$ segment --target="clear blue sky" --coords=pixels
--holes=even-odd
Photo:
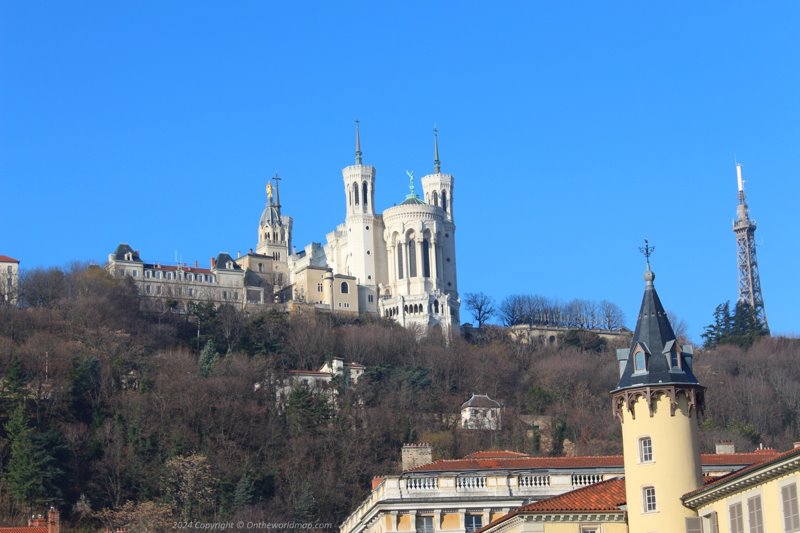
[[[642,294],[644,261],[637,249],[646,235],[655,246],[656,284],[665,306],[687,321],[696,340],[717,304],[737,297],[735,242],[731,228],[736,206],[735,156],[743,163],[751,215],[758,222],[757,241],[765,308],[774,333],[798,334],[798,207],[800,194],[800,2],[313,2],[0,2],[0,186],[3,210],[0,253],[21,259],[23,268],[65,265],[73,260],[103,261],[119,242],[129,242],[149,261],[207,261],[212,254],[254,248],[267,177],[280,171],[283,210],[295,218],[294,244],[321,241],[345,216],[340,168],[353,162],[354,119],[361,119],[364,161],[377,167],[376,202],[381,209],[402,201],[407,191],[406,168],[421,176],[432,169],[432,126],[439,125],[442,170],[454,174],[457,254],[460,293],[483,291],[499,300],[515,292],[562,298],[608,299],[619,304],[633,326]]]

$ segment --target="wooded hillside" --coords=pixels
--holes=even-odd
[[[580,344],[556,350],[510,343],[498,329],[471,342],[430,337],[417,342],[413,333],[384,320],[340,321],[328,315],[265,313],[248,316],[235,309],[200,306],[190,315],[140,313],[133,285],[112,279],[102,269],[77,267],[68,272],[53,269],[27,272],[20,289],[23,307],[0,307],[0,367],[3,372],[0,418],[0,519],[5,524],[55,502],[68,526],[86,531],[131,520],[296,520],[340,523],[367,494],[373,475],[399,471],[399,449],[404,442],[431,441],[437,457],[453,457],[492,447],[535,453],[558,453],[565,438],[575,443],[579,454],[605,454],[621,452],[620,432],[611,415],[609,392],[618,382],[614,346],[583,351]],[[695,372],[708,390],[702,436],[704,451],[712,451],[715,439],[732,439],[742,451],[760,444],[786,449],[797,439],[800,400],[800,340],[764,338],[747,350],[728,345],[695,354]],[[333,406],[321,395],[296,388],[281,409],[276,404],[275,388],[291,369],[315,369],[334,356],[366,365],[366,372],[355,387],[336,379],[336,402]],[[488,394],[505,405],[502,431],[458,431],[459,406],[473,393]],[[552,415],[554,449],[538,449],[540,442],[519,414]]]

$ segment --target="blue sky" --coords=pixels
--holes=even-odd
[[[686,320],[696,340],[719,302],[737,299],[735,241],[731,228],[736,206],[735,157],[743,163],[751,215],[758,223],[758,255],[767,314],[774,333],[797,334],[798,201],[800,197],[800,4],[793,2],[402,2],[0,2],[0,183],[3,205],[0,253],[21,259],[23,268],[65,265],[74,259],[101,262],[119,242],[129,242],[148,260],[208,263],[210,255],[254,248],[267,178],[279,171],[284,211],[295,218],[294,244],[319,241],[344,218],[341,168],[353,161],[354,118],[361,119],[364,161],[377,167],[376,202],[381,209],[401,202],[407,191],[407,168],[420,177],[432,169],[432,126],[439,126],[442,169],[456,177],[454,200],[460,293],[483,291],[499,300],[511,293],[529,293],[561,298],[609,299],[622,306],[632,326],[641,300],[644,260],[637,250],[645,236],[656,246],[652,267],[664,306]]]

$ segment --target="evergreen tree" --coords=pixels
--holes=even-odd
[[[5,370],[4,385],[5,392],[12,401],[19,401],[24,398],[24,394],[27,384],[27,376],[18,356],[13,353]]]
[[[198,361],[200,372],[203,377],[208,377],[213,369],[218,359],[218,353],[216,352],[213,340],[209,339],[206,344],[201,353]]]
[[[238,509],[247,506],[254,502],[255,496],[255,484],[253,479],[249,474],[249,470],[246,466],[244,472],[237,483],[234,493],[234,506]]]
[[[750,347],[757,338],[768,334],[767,330],[758,317],[754,309],[745,302],[737,302],[733,313],[730,308],[730,302],[726,302],[717,306],[714,313],[714,322],[706,327],[704,332],[701,336],[704,340],[704,348],[714,348],[722,344],[731,344],[743,347]]]
[[[28,426],[26,418],[24,404],[20,402],[11,414],[6,426],[6,430],[10,443],[10,456],[7,467],[6,480],[15,503],[27,511],[43,506],[48,497],[44,481],[44,472],[47,461],[47,457],[36,447],[32,438],[32,431]]]

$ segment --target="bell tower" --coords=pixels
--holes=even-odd
[[[281,178],[276,173],[275,177],[267,183],[266,189],[267,197],[267,203],[260,219],[258,229],[257,253],[263,255],[271,257],[277,261],[286,262],[291,248],[292,218],[281,214],[281,209],[279,191],[279,182]],[[272,181],[276,184],[273,189]]]
[[[433,173],[422,177],[422,181],[425,203],[441,210],[442,220],[441,226],[432,237],[432,245],[436,251],[437,265],[437,286],[445,293],[449,295],[453,310],[454,322],[458,325],[459,317],[459,302],[456,271],[455,240],[455,227],[453,211],[453,200],[454,178],[451,174],[442,173],[438,142],[438,129],[434,126],[434,150]]]
[[[630,349],[617,350],[620,376],[617,388],[611,391],[613,416],[622,424],[627,509],[630,532],[669,533],[686,530],[685,518],[696,517],[696,513],[682,505],[681,496],[703,485],[698,437],[698,415],[704,408],[704,389],[692,372],[692,350],[690,346],[680,346],[654,287],[655,274],[650,270],[649,258],[653,248],[645,241],[644,253],[648,261],[644,277],[646,286]]]
[[[445,219],[453,223],[453,175],[441,173],[441,163],[439,158],[438,135],[438,129],[434,126],[434,166],[433,173],[422,177],[422,184],[424,193],[425,203],[441,208],[445,214]]]
[[[374,203],[375,167],[363,164],[360,135],[360,121],[356,122],[355,163],[342,169],[346,206],[345,228],[347,243],[347,272],[342,272],[356,277],[359,294],[359,309],[368,312],[377,312],[378,283],[383,281],[382,271],[378,267],[381,263],[382,254],[385,248],[380,242],[383,232],[383,224],[381,216],[376,216]]]

